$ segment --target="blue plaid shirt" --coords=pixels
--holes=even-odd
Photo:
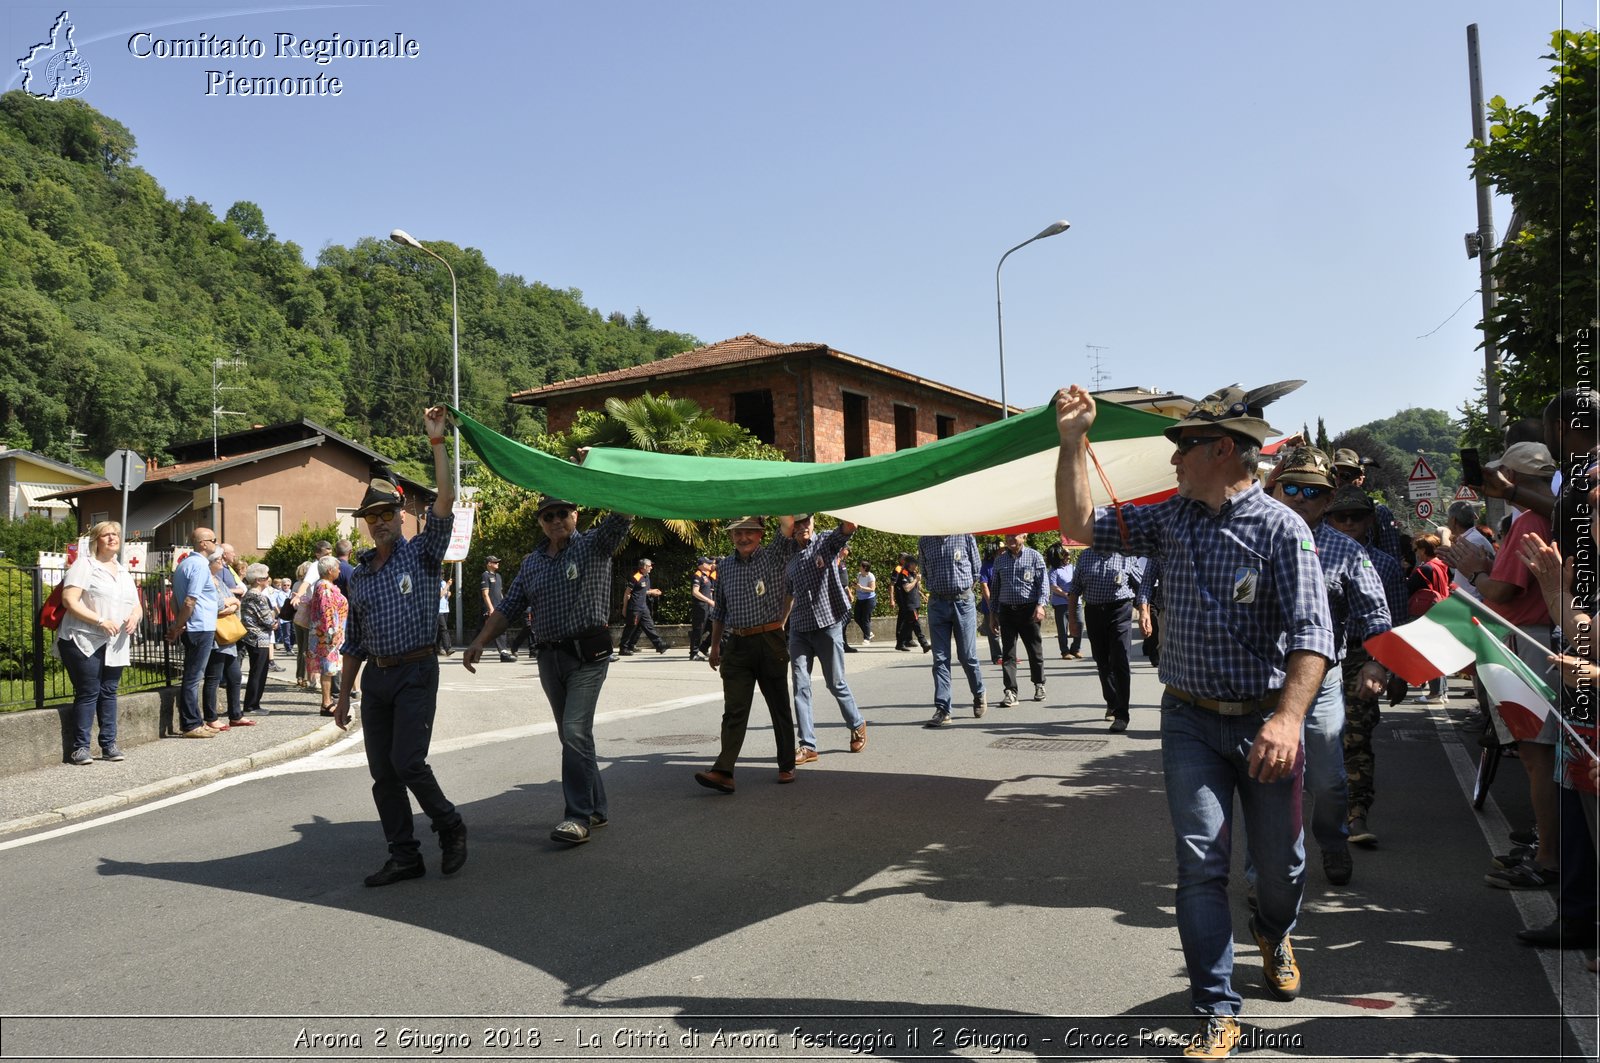
[[[1342,660],[1348,640],[1361,641],[1389,630],[1391,626],[1391,616],[1380,578],[1365,549],[1352,538],[1321,521],[1312,531],[1328,588],[1330,611],[1334,627],[1337,659]]]
[[[377,552],[375,548],[362,552],[350,579],[349,610],[342,654],[363,660],[372,655],[392,657],[435,644],[438,620],[438,590],[446,551],[454,521],[453,512],[441,518],[429,509],[423,531],[410,540],[400,539],[380,570],[369,567]]]
[[[1093,544],[1098,550],[1119,551],[1159,558],[1167,613],[1160,657],[1160,679],[1194,696],[1220,700],[1253,700],[1283,687],[1289,653],[1307,650],[1333,662],[1335,651],[1326,584],[1309,529],[1296,513],[1264,494],[1259,483],[1253,483],[1212,513],[1204,504],[1178,495],[1155,505],[1123,507],[1130,541],[1123,546],[1116,515],[1108,506],[1096,509]]]
[[[789,592],[795,602],[790,618],[791,629],[800,632],[816,631],[832,626],[850,614],[850,594],[846,586],[845,573],[838,563],[838,554],[848,543],[850,535],[837,528],[822,536],[815,537],[808,546],[789,561],[785,574]]]
[[[1101,551],[1090,548],[1083,551],[1078,556],[1071,589],[1086,604],[1102,605],[1133,601],[1138,594],[1141,601],[1145,600],[1141,593],[1147,564],[1143,557]]]
[[[1398,561],[1403,558],[1398,527],[1393,515],[1386,505],[1380,502],[1375,502],[1374,537],[1376,547],[1385,552]]]
[[[785,572],[788,562],[798,551],[798,545],[792,538],[781,537],[757,547],[748,560],[742,559],[736,552],[720,560],[717,566],[718,578],[712,619],[730,628],[743,629],[764,626],[781,620],[788,591]]]
[[[1408,597],[1404,572],[1400,562],[1396,558],[1372,544],[1361,544],[1379,579],[1388,609],[1391,627],[1397,620],[1403,624],[1408,618]]]
[[[529,613],[534,642],[560,642],[608,625],[612,580],[612,557],[633,523],[632,516],[614,512],[587,531],[571,535],[566,546],[552,558],[542,544],[524,559],[511,586],[497,610],[513,618]]]
[[[981,557],[975,538],[970,534],[942,536],[921,536],[918,541],[920,566],[927,588],[931,593],[948,596],[971,591],[978,580],[981,567]]]
[[[1000,605],[1028,604],[1042,607],[1048,595],[1047,568],[1042,555],[1031,547],[1024,546],[1014,558],[1008,550],[1002,550],[995,558],[992,589]]]

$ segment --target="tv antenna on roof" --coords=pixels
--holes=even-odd
[[[1088,357],[1091,364],[1091,391],[1100,391],[1107,376],[1102,369],[1102,363],[1101,352],[1111,349],[1106,346],[1085,343],[1084,347],[1091,352]]]

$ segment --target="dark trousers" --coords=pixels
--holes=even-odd
[[[372,793],[391,856],[399,863],[416,863],[420,858],[420,845],[413,835],[413,817],[408,792],[414,796],[436,831],[452,829],[462,821],[454,806],[444,795],[427,760],[436,707],[439,667],[436,657],[384,668],[369,665],[361,671],[362,723],[369,772],[373,779]]]
[[[1085,603],[1085,626],[1107,710],[1113,718],[1126,720],[1129,716],[1131,673],[1130,661],[1132,648],[1131,601],[1123,601],[1101,604]]]
[[[449,653],[454,649],[448,623],[448,614],[439,614],[436,636],[436,651],[442,653]]]
[[[1057,628],[1058,648],[1063,655],[1080,653],[1083,634],[1081,627],[1076,635],[1069,634],[1074,611],[1070,605],[1063,604],[1053,606]]]
[[[1593,923],[1597,913],[1597,857],[1591,832],[1583,807],[1583,798],[1577,791],[1560,785],[1558,812],[1560,873],[1558,901],[1558,914],[1561,919],[1581,923]]]
[[[922,629],[917,609],[900,605],[897,615],[896,642],[897,648],[910,646],[914,643],[924,647],[930,645]]]
[[[692,601],[691,614],[691,623],[690,646],[691,653],[704,654],[708,648],[710,626],[709,621],[710,608],[697,599]]]
[[[864,639],[870,640],[872,636],[872,621],[876,605],[876,597],[863,600],[859,599],[854,602],[853,611],[855,623],[861,631]]]
[[[1005,690],[1018,691],[1016,647],[1017,638],[1021,638],[1029,660],[1031,681],[1036,685],[1044,685],[1041,630],[1039,622],[1034,619],[1036,606],[1030,604],[1000,604],[998,609],[1001,631],[1003,684]]]
[[[202,726],[201,690],[214,642],[215,631],[193,631],[185,630],[181,636],[185,652],[182,686],[178,706],[179,728],[183,733]]]
[[[244,693],[243,712],[253,712],[259,710],[264,689],[271,662],[272,646],[241,646],[241,653],[248,653],[250,664],[250,670]]]
[[[237,720],[242,716],[241,699],[241,667],[238,652],[226,653],[219,648],[213,647],[206,666],[202,704],[205,719],[207,723],[217,720],[217,706],[219,685],[226,690],[226,712],[230,720]]]
[[[653,615],[648,611],[630,614],[626,619],[623,633],[619,641],[619,650],[632,652],[643,633],[655,649],[662,650],[666,647],[659,635],[653,621]]]
[[[1003,658],[1003,651],[1001,647],[998,616],[985,612],[982,615],[981,626],[987,626],[986,636],[989,652],[989,659],[999,665]]]
[[[789,660],[784,632],[774,631],[750,636],[728,636],[723,648],[719,665],[726,699],[721,731],[721,748],[714,770],[732,773],[746,736],[755,688],[759,686],[768,709],[775,733],[779,771],[793,770],[795,764],[796,732],[790,705],[787,678]]]

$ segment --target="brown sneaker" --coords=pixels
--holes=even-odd
[[[216,736],[216,732],[203,725],[181,733],[181,737],[191,739],[197,739],[212,738]]]
[[[859,753],[864,749],[867,741],[866,728],[865,722],[863,724],[851,730],[850,735],[849,749],[851,753]]]
[[[816,762],[819,758],[817,752],[812,748],[804,746],[799,746],[796,751],[795,760],[795,766],[798,767],[809,763]]]
[[[1189,1038],[1183,1053],[1184,1058],[1209,1059],[1223,1059],[1233,1057],[1237,1052],[1241,1034],[1237,1020],[1227,1016],[1209,1016],[1203,1022],[1196,1034]]]
[[[1301,976],[1293,952],[1290,940],[1287,935],[1275,943],[1264,938],[1257,926],[1256,920],[1252,916],[1249,926],[1263,958],[1263,969],[1266,987],[1273,997],[1281,1001],[1292,1001],[1297,997],[1301,983]]]

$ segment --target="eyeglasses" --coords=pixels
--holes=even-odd
[[[539,516],[540,521],[564,520],[576,511],[568,508],[560,508],[543,511]]]
[[[1325,486],[1308,485],[1293,483],[1279,485],[1285,496],[1290,498],[1301,497],[1308,501],[1313,501],[1328,493],[1331,489]]]
[[[1175,443],[1177,453],[1181,455],[1187,453],[1196,447],[1216,442],[1225,437],[1218,435],[1211,436],[1199,436],[1181,437]]]
[[[1331,513],[1327,515],[1327,519],[1335,523],[1358,523],[1368,515],[1360,511],[1345,511],[1337,513]]]
[[[369,524],[385,523],[394,521],[397,516],[397,511],[392,509],[388,509],[380,511],[364,514],[364,521]]]
[[[1335,471],[1337,479],[1342,482],[1352,482],[1361,478],[1363,474],[1362,470],[1346,468],[1336,468]]]

